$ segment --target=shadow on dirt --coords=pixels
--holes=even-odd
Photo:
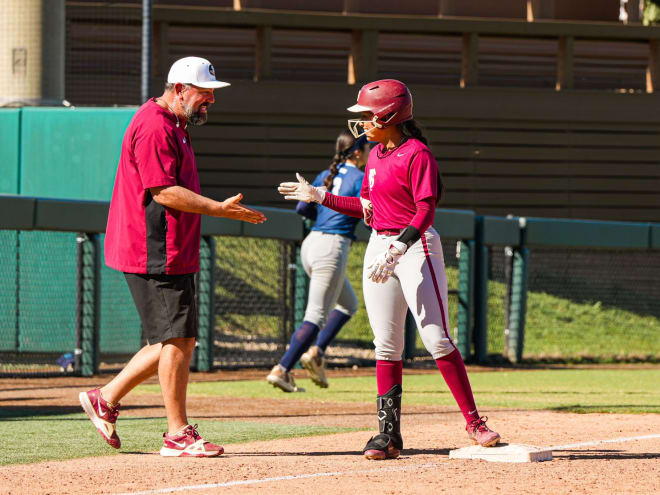
[[[580,450],[561,450],[553,452],[554,459],[577,460],[620,460],[643,459],[660,459],[660,453],[634,453],[618,450],[590,450],[586,451]],[[560,454],[556,454],[555,452],[561,452]]]
[[[59,416],[79,413],[84,414],[82,408],[78,405],[67,405],[55,406],[42,405],[28,406],[17,405],[15,406],[3,406],[0,409],[0,419],[5,420],[27,419],[38,420],[43,416],[48,416],[48,418],[43,418],[43,420],[51,421],[59,419],[52,416]],[[124,409],[149,409],[154,406],[143,405],[145,406],[133,405]],[[87,416],[79,418],[61,418],[68,420],[74,420],[78,419],[88,421]]]

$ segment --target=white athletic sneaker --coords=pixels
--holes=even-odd
[[[285,392],[304,392],[306,389],[297,387],[293,378],[290,372],[286,372],[279,364],[274,366],[270,373],[266,378],[267,382],[275,387],[279,388]]]
[[[317,346],[312,346],[307,352],[302,355],[300,360],[302,365],[307,371],[311,380],[317,385],[322,388],[327,388],[329,384],[325,373],[326,363],[325,358],[319,355],[315,348]]]

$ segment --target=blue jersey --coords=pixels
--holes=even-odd
[[[355,239],[354,231],[357,224],[360,220],[360,218],[351,217],[334,211],[321,205],[311,204],[300,202],[297,211],[302,214],[313,219],[313,213],[309,211],[314,205],[317,207],[316,221],[312,230],[333,234],[339,234]],[[338,165],[338,173],[334,178],[332,187],[330,192],[336,195],[358,197],[361,189],[364,172],[353,165],[345,163]],[[325,170],[314,179],[313,185],[318,187],[322,186],[324,180],[331,171]]]

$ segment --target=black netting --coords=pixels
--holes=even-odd
[[[0,374],[43,374],[58,373],[62,371],[57,359],[66,353],[73,356],[76,340],[75,326],[76,304],[76,235],[72,233],[11,231],[0,231],[0,256],[2,260],[4,283],[0,295],[1,314],[0,325]]]
[[[449,325],[452,339],[456,342],[458,341],[458,319],[459,299],[456,292],[458,288],[459,272],[458,262],[459,263],[457,244],[461,241],[455,239],[442,239],[444,258],[448,284]],[[418,353],[421,349],[421,355],[428,356],[428,353],[421,344],[421,341],[418,336]]]
[[[530,252],[524,358],[557,358],[610,360],[656,358],[660,353],[660,286],[660,257],[656,251],[593,249],[532,248]]]
[[[505,332],[507,321],[506,315],[507,309],[507,299],[508,281],[505,273],[506,265],[510,261],[510,257],[505,256],[505,246],[488,246],[488,296],[487,319],[487,354],[492,355],[503,356],[505,348]]]
[[[85,238],[69,232],[20,231],[0,231],[0,259],[3,269],[4,282],[0,291],[0,374],[40,375],[73,372],[75,351],[77,345],[76,330],[77,299],[78,241]],[[141,347],[141,331],[138,315],[122,274],[103,265],[102,239],[100,235],[98,245],[100,249],[98,322],[99,326],[99,365],[101,370],[120,367]]]
[[[293,329],[293,288],[290,264],[295,264],[295,243],[270,239],[227,237],[216,237],[216,282],[215,305],[216,322],[214,360],[214,367],[267,366],[277,362]]]
[[[102,370],[119,368],[128,361],[131,355],[137,352],[143,344],[140,319],[138,314],[123,273],[110,268],[104,263],[104,236],[99,236],[98,246],[100,251],[100,270],[99,337],[100,366]]]

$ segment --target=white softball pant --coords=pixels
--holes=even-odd
[[[444,261],[440,237],[435,229],[429,228],[416,243],[412,245],[400,259],[394,269],[393,275],[384,283],[376,283],[367,278],[367,268],[373,259],[387,249],[396,236],[379,235],[374,231],[371,236],[365,253],[363,275],[363,290],[366,308],[374,336],[375,352],[377,360],[397,361],[401,360],[404,346],[405,320],[408,307],[413,314],[423,342],[426,348],[435,360],[452,352],[455,348],[449,333],[447,280],[444,267]]]
[[[301,258],[304,270],[310,278],[308,301],[304,319],[321,327],[325,324],[328,315],[334,308],[348,315],[354,315],[358,308],[358,300],[346,274],[351,239],[337,234],[329,234],[318,231],[312,231],[303,241],[301,249]]]

